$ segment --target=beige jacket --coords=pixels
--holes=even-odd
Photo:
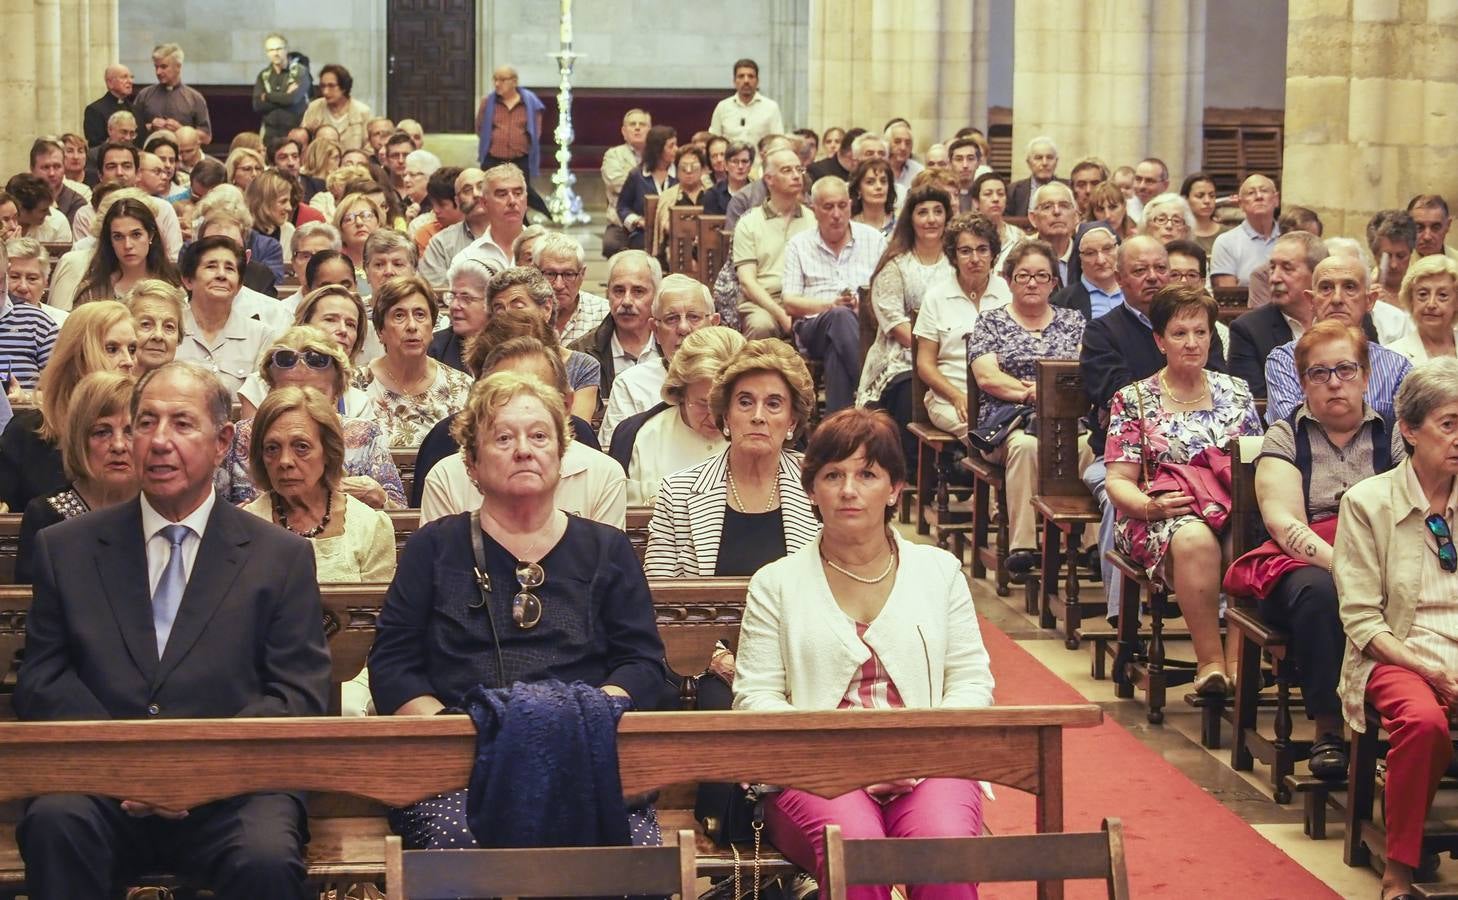
[[[1376,663],[1364,650],[1377,635],[1387,632],[1404,642],[1412,626],[1419,599],[1421,568],[1429,551],[1425,540],[1426,499],[1412,492],[1411,462],[1405,460],[1387,472],[1363,480],[1345,493],[1340,504],[1339,523],[1334,549],[1334,576],[1340,607],[1340,615],[1347,638],[1338,691],[1345,719],[1355,732],[1365,731],[1364,699],[1366,685]]]

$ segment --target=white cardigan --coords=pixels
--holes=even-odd
[[[958,560],[945,550],[896,538],[900,561],[894,586],[883,609],[866,631],[864,644],[857,636],[856,626],[834,600],[819,557],[820,535],[803,548],[761,569],[751,580],[736,656],[734,709],[748,710],[836,710],[857,670],[869,659],[872,646],[908,708],[981,707],[993,705],[993,679],[966,580]]]

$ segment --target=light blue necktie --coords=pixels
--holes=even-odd
[[[170,555],[152,597],[152,607],[159,660],[163,655],[186,585],[182,544],[191,529],[182,524],[169,524],[158,532],[171,544]]]

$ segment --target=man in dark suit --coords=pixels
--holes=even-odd
[[[1129,239],[1120,246],[1117,259],[1117,274],[1125,302],[1086,326],[1080,357],[1080,368],[1091,405],[1089,447],[1095,457],[1082,478],[1102,507],[1103,515],[1099,535],[1099,552],[1110,620],[1117,619],[1121,591],[1117,570],[1102,555],[1113,547],[1115,512],[1104,491],[1106,471],[1103,457],[1107,432],[1109,406],[1114,394],[1128,385],[1149,377],[1163,368],[1166,362],[1155,341],[1148,313],[1155,295],[1169,282],[1167,251],[1155,238],[1141,235]],[[1224,350],[1217,333],[1212,335],[1207,368],[1225,372]]]
[[[211,477],[233,439],[229,394],[211,372],[194,363],[171,363],[144,376],[133,395],[133,460],[141,485],[141,498],[53,526],[37,536],[34,595],[14,706],[24,720],[87,720],[319,715],[325,712],[330,670],[311,544],[216,498]],[[31,898],[104,897],[140,867],[164,866],[204,880],[222,898],[305,898],[302,847],[306,840],[305,809],[296,795],[278,793],[236,796],[187,810],[171,810],[134,801],[72,794],[43,795],[30,804],[16,831]]]
[[[1271,351],[1293,340],[1296,336],[1291,323],[1295,322],[1304,332],[1313,322],[1313,304],[1309,294],[1314,266],[1329,255],[1321,239],[1305,231],[1291,231],[1281,235],[1273,245],[1267,267],[1271,302],[1242,315],[1230,324],[1230,374],[1246,379],[1255,399],[1267,398],[1265,366]]]
[[[663,277],[659,261],[640,250],[624,250],[614,255],[608,262],[608,296],[610,311],[598,328],[572,343],[571,349],[586,353],[598,361],[600,366],[599,403],[607,403],[615,378],[635,365],[662,359],[653,332],[652,308]]]
[[[1039,136],[1029,142],[1025,160],[1031,173],[1029,177],[1013,183],[1008,193],[1005,216],[1028,217],[1033,195],[1037,188],[1052,182],[1068,183],[1057,176],[1058,150],[1051,138]]]
[[[107,67],[104,73],[104,80],[108,92],[85,108],[83,132],[89,146],[96,147],[111,139],[108,133],[108,121],[116,111],[132,111],[133,76],[125,65],[114,64]]]

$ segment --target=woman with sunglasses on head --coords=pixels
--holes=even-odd
[[[483,497],[479,509],[446,516],[423,525],[407,544],[384,604],[369,661],[369,678],[375,709],[382,715],[432,715],[460,705],[472,687],[505,688],[517,682],[584,682],[640,711],[657,707],[667,674],[647,580],[626,535],[617,528],[560,511],[555,497],[570,439],[566,402],[558,389],[523,371],[498,371],[477,383],[452,428],[471,476]],[[462,788],[392,813],[391,825],[410,847],[474,847],[465,812],[466,789]],[[657,843],[657,822],[650,808],[628,812],[633,844]]]
[[[342,425],[344,478],[339,482],[340,490],[373,508],[404,508],[406,500],[403,484],[381,428],[371,420],[349,414],[370,405],[357,397],[349,383],[351,368],[345,353],[335,340],[315,326],[295,325],[278,338],[261,355],[258,374],[264,389],[258,408],[267,402],[266,396],[283,387],[309,387],[324,395]],[[246,503],[258,495],[248,457],[255,415],[253,405],[246,402],[245,412],[234,433],[234,439],[221,464],[214,482],[220,494],[232,503]]]
[[[1362,330],[1330,318],[1307,329],[1295,346],[1296,365],[1305,401],[1290,417],[1274,422],[1265,436],[1256,466],[1256,494],[1265,528],[1280,551],[1274,562],[1282,571],[1263,584],[1250,584],[1264,619],[1291,634],[1292,651],[1307,717],[1314,720],[1316,736],[1309,759],[1310,771],[1319,779],[1344,780],[1348,761],[1337,689],[1345,643],[1333,574],[1333,543],[1341,497],[1351,485],[1389,469],[1406,454],[1394,439],[1394,427],[1362,400],[1368,384],[1369,342]]]
[[[394,577],[396,553],[393,525],[386,514],[355,499],[344,490],[345,434],[330,397],[313,387],[286,386],[269,393],[253,421],[248,443],[248,464],[259,495],[244,509],[310,541],[314,549],[319,583],[387,582]]]
[[[1382,885],[1383,900],[1412,895],[1414,872],[1423,857],[1423,828],[1439,781],[1454,755],[1448,722],[1458,708],[1458,562],[1453,535],[1458,516],[1458,455],[1454,449],[1454,431],[1458,424],[1458,359],[1443,357],[1414,368],[1403,381],[1395,399],[1397,423],[1409,457],[1389,471],[1353,485],[1342,497],[1333,552],[1335,581],[1346,642],[1338,689],[1343,716],[1354,732],[1366,732],[1365,705],[1375,707],[1390,738],[1385,796],[1387,860]]]

